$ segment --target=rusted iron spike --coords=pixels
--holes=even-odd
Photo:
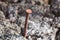
[[[27,34],[26,33],[28,25],[29,15],[30,13],[31,15],[32,11],[31,9],[27,9],[26,12],[26,17],[25,22],[24,33],[24,35],[25,39]]]

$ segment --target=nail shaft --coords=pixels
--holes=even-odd
[[[24,32],[24,37],[26,38],[27,33],[26,35],[26,33],[28,25],[29,15],[28,13],[26,16],[25,23],[25,25],[24,29],[25,27]]]

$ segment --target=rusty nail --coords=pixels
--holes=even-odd
[[[27,34],[26,33],[28,25],[29,15],[30,13],[31,15],[32,11],[31,9],[27,9],[26,12],[26,17],[25,22],[24,33],[24,35],[25,39]]]

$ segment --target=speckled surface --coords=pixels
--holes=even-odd
[[[60,28],[60,0],[53,0],[49,1],[48,5],[45,1],[41,0],[0,0],[0,40],[59,40],[60,38],[59,39],[60,35],[60,30],[59,32]],[[27,34],[27,38],[24,38],[23,36],[23,31],[24,33],[23,29],[24,31],[24,26],[25,22],[26,14],[25,10],[28,9],[28,8],[32,10],[32,14],[28,15],[30,16],[28,22]]]

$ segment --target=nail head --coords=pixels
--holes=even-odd
[[[32,13],[32,10],[31,9],[27,9],[26,11],[28,14]]]

